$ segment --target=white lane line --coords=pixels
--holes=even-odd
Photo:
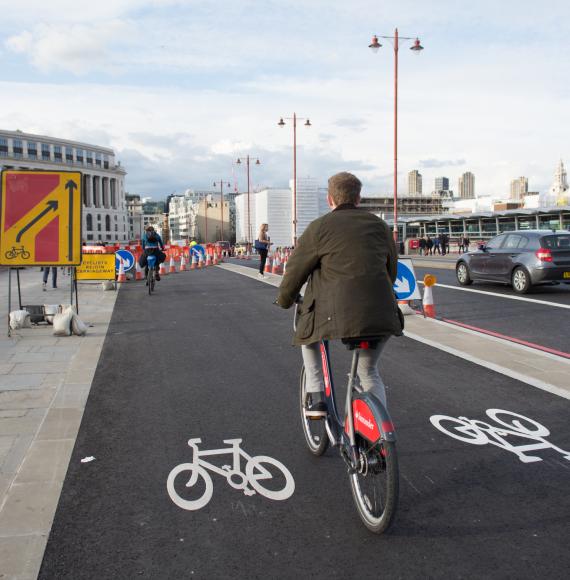
[[[494,296],[507,299],[522,301],[544,305],[558,307],[566,309],[570,309],[570,305],[535,299],[518,296],[514,296],[502,294],[494,292],[473,289],[436,283],[436,286],[449,289]],[[418,281],[418,283],[423,285],[423,281]]]
[[[454,348],[438,343],[438,342],[416,334],[405,331],[404,336],[422,343],[462,359],[484,367],[535,387],[570,400],[570,392],[549,383],[530,377],[494,363],[489,362]]]

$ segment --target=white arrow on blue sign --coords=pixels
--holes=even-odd
[[[398,300],[412,300],[421,299],[421,295],[417,283],[415,274],[411,260],[398,260],[397,278],[393,287]]]
[[[130,251],[126,250],[119,250],[115,252],[115,259],[116,271],[119,272],[121,260],[123,263],[123,267],[125,272],[129,271],[134,267],[135,263],[135,257]]]

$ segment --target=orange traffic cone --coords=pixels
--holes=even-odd
[[[142,280],[143,278],[143,273],[138,261],[138,259],[135,264],[136,265],[136,269],[135,280]]]
[[[185,258],[184,255],[184,254],[181,255],[180,266],[180,272],[185,271],[187,271]]]
[[[281,272],[281,266],[279,258],[279,255],[276,253],[274,257],[273,265],[272,270],[272,274],[280,274]]]
[[[195,253],[192,255],[192,259],[190,268],[191,270],[195,270],[197,267],[198,263],[198,259]]]
[[[169,273],[177,273],[176,269],[173,255],[171,255],[169,266]]]
[[[409,300],[398,300],[398,305],[403,315],[406,315],[415,314],[415,311],[411,308]]]
[[[217,253],[214,253],[213,260],[213,265],[218,265],[219,262],[218,255]]]
[[[207,267],[212,265],[211,260],[211,255],[209,253],[206,255],[206,259],[205,266]]]
[[[124,264],[122,259],[120,259],[119,274],[118,272],[117,282],[120,283],[126,283],[127,281],[125,272],[124,268]]]
[[[266,273],[270,273],[272,272],[271,263],[271,257],[268,256],[267,259],[265,266],[264,272]]]
[[[164,277],[165,276],[168,274],[164,263],[163,261],[160,265],[159,270],[159,275]]]
[[[435,318],[436,316],[432,287],[436,284],[437,280],[435,276],[427,273],[424,277],[424,287],[423,306],[424,316],[429,317]]]
[[[198,269],[202,269],[204,267],[204,263],[203,256],[200,252],[199,254],[198,259]]]

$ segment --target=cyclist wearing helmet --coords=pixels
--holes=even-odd
[[[293,344],[301,346],[307,379],[307,399],[305,403],[305,415],[311,419],[326,416],[326,409],[319,343],[320,339],[335,339],[369,337],[382,337],[376,349],[362,350],[358,374],[363,390],[372,392],[386,405],[385,388],[377,368],[381,352],[390,336],[402,334],[403,320],[398,309],[393,289],[397,271],[397,251],[389,227],[384,221],[370,212],[359,208],[361,181],[350,173],[342,172],[331,177],[328,182],[328,202],[331,212],[313,221],[302,234],[287,264],[287,268],[280,286],[277,303],[285,309],[293,305],[303,285],[308,282],[300,309]]]
[[[166,258],[166,254],[163,252],[164,246],[161,236],[154,230],[153,226],[149,225],[146,229],[146,231],[142,239],[142,244],[143,252],[139,260],[139,265],[145,269],[145,279],[147,278],[148,272],[147,257],[150,255],[155,255],[157,260],[156,280],[160,281],[159,270],[160,264],[164,262]]]

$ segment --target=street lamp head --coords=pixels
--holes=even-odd
[[[379,42],[377,34],[372,37],[372,42],[369,46],[369,47],[374,53],[378,52],[378,49],[382,47],[382,46]]]
[[[280,118],[280,121],[278,122],[278,126],[283,127],[285,126],[285,122],[284,122],[283,118]]]
[[[420,54],[420,53],[424,48],[425,47],[421,46],[420,41],[418,38],[416,38],[412,47],[410,47],[410,50],[414,51],[415,54]]]
[[[260,165],[260,161],[261,160],[257,159],[255,164],[258,165]]]
[[[241,164],[241,160],[239,157],[236,162],[236,164]]]
[[[310,121],[311,120],[307,119],[304,125],[304,126],[309,127],[311,127],[312,126]]]

